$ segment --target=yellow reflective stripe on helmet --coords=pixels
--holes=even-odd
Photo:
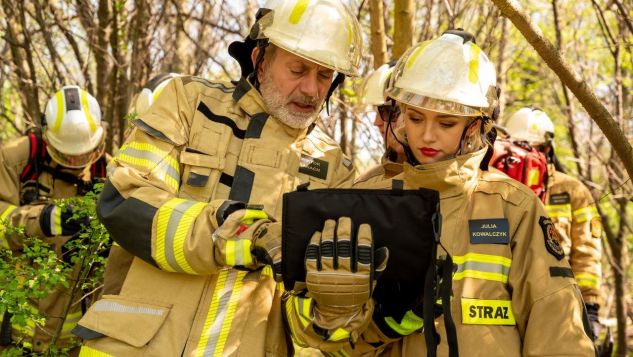
[[[471,278],[495,281],[507,283],[509,271],[511,266],[512,260],[508,258],[500,256],[475,253],[469,253],[463,256],[454,256],[453,259],[454,263],[457,264],[457,270],[452,279],[456,281],[466,278]]]
[[[157,220],[157,230],[155,246],[155,260],[159,267],[164,270],[174,272],[180,272],[192,274],[198,274],[190,266],[185,257],[184,251],[187,239],[194,222],[202,210],[206,207],[205,203],[187,200],[178,198],[175,198],[168,201],[159,208]]]
[[[0,214],[0,242],[1,246],[5,248],[9,248],[9,244],[6,238],[5,237],[5,230],[4,221],[7,220],[8,216],[18,207],[13,205],[8,205]]]
[[[479,299],[461,298],[462,316],[462,323],[465,324],[488,325],[516,325],[515,317],[514,317],[510,300],[487,300]]]
[[[588,221],[589,221],[595,218],[600,218],[600,216],[595,205],[592,205],[573,211],[573,219],[577,221],[578,223],[582,223]]]
[[[415,62],[417,58],[423,51],[431,42],[432,41],[426,41],[421,45],[411,54],[407,60],[406,64],[406,68],[410,68]]]
[[[80,94],[82,108],[86,116],[91,132],[94,133],[97,129],[94,119],[92,115],[88,101],[88,94],[85,90],[80,90],[81,96]]]
[[[180,184],[180,171],[178,162],[170,155],[168,151],[162,150],[152,144],[133,141],[123,145],[115,157],[116,161],[143,168],[154,172],[158,178],[164,182],[176,192]]]
[[[64,95],[62,89],[55,94],[57,107],[57,110],[55,122],[53,125],[52,130],[55,133],[59,133],[60,128],[63,117],[65,105]]]
[[[79,357],[114,357],[114,356],[85,345],[82,345],[79,353]]]
[[[575,279],[579,287],[587,287],[597,289],[601,288],[600,287],[600,279],[597,275],[589,273],[579,273],[575,275]]]
[[[409,335],[414,332],[420,329],[424,326],[423,319],[415,314],[410,310],[405,313],[400,323],[399,323],[394,319],[390,316],[385,318],[385,322],[386,322],[388,326],[401,335]]]
[[[298,0],[293,8],[291,12],[288,20],[289,22],[290,23],[295,25],[299,23],[309,4],[310,0]]]
[[[470,48],[471,55],[472,57],[469,63],[469,79],[471,83],[477,83],[479,76],[479,57],[481,50],[475,43],[471,43]]]
[[[571,204],[550,204],[546,205],[546,211],[549,217],[552,218],[571,218],[572,216]]]
[[[257,209],[246,209],[246,210],[243,217],[242,216],[241,222],[247,224],[253,224],[255,220],[263,219],[267,219],[269,218],[265,211]]]
[[[202,331],[202,335],[194,352],[194,357],[207,356],[224,356],[224,347],[229,334],[233,319],[239,300],[244,279],[246,272],[233,269],[229,269],[219,272],[212,299],[205,321]]]
[[[251,253],[251,240],[230,240],[226,241],[225,252],[225,260],[227,265],[232,266],[244,266],[252,264],[253,261]]]

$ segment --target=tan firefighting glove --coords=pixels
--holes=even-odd
[[[388,258],[388,249],[384,247],[374,251],[371,227],[367,224],[362,224],[356,231],[349,217],[340,217],[338,221],[328,220],[324,223],[323,232],[315,232],[306,251],[306,283],[309,296],[315,300],[313,329],[326,341],[334,333],[341,333],[340,329],[352,334],[350,340],[355,340],[357,336],[352,335],[362,327],[366,326],[371,319],[372,310],[371,295],[378,275],[384,271]],[[357,232],[356,238],[352,235]]]
[[[250,205],[243,209],[239,209],[229,214],[225,221],[220,221],[221,225],[213,234],[215,257],[218,264],[253,270],[267,264],[273,266],[273,271],[280,271],[281,253],[281,238],[280,225],[264,211],[262,206]]]

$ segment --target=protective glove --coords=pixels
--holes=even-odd
[[[72,205],[67,205],[63,207],[53,204],[47,204],[42,210],[39,217],[39,223],[42,231],[47,237],[58,236],[73,236],[80,232],[83,226],[89,226],[89,217],[72,218],[74,214]]]
[[[324,340],[328,340],[333,333],[342,334],[340,328],[348,333],[354,331],[367,324],[371,316],[371,309],[367,309],[366,305],[370,300],[376,280],[386,267],[388,259],[388,249],[384,247],[374,251],[371,227],[367,224],[362,224],[356,232],[349,217],[340,217],[337,222],[333,220],[327,220],[324,225],[323,232],[315,232],[307,248],[305,261],[306,271],[306,283],[308,294],[315,302],[313,310],[314,316],[313,328]]]
[[[273,265],[281,263],[281,234],[279,234],[278,224],[272,225],[273,221],[261,206],[248,206],[243,209],[239,209],[229,214],[226,220],[222,221],[219,228],[213,232],[213,238],[215,253],[215,258],[218,264],[252,270],[267,264]]]
[[[591,329],[592,329],[594,342],[597,341],[598,338],[602,329],[602,326],[599,321],[599,304],[585,304],[586,309],[589,322]]]

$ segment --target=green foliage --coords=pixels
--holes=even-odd
[[[23,228],[5,225],[7,234],[17,234],[22,237],[23,247],[21,251],[0,250],[0,286],[4,286],[0,293],[0,311],[8,311],[13,315],[11,324],[27,329],[29,325],[42,325],[46,321],[28,301],[46,298],[49,293],[60,286],[66,288],[73,297],[64,308],[64,317],[72,306],[79,303],[85,298],[89,304],[101,285],[107,252],[110,245],[109,235],[106,229],[96,218],[96,205],[98,194],[102,188],[102,184],[97,184],[94,191],[83,197],[75,197],[55,202],[61,207],[72,205],[74,213],[72,219],[89,218],[89,224],[76,236],[64,244],[63,254],[58,255],[49,244],[39,237],[25,237]],[[60,338],[62,323],[52,337],[52,341],[45,354],[49,356],[67,356],[70,348],[58,348],[53,344]],[[20,346],[4,352],[2,356],[19,356],[25,353]]]

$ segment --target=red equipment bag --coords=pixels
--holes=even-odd
[[[515,142],[505,139],[496,139],[494,146],[494,152],[490,162],[490,166],[502,171],[510,177],[526,185],[544,202],[548,176],[547,169],[547,160],[544,154],[540,152],[525,142]]]

